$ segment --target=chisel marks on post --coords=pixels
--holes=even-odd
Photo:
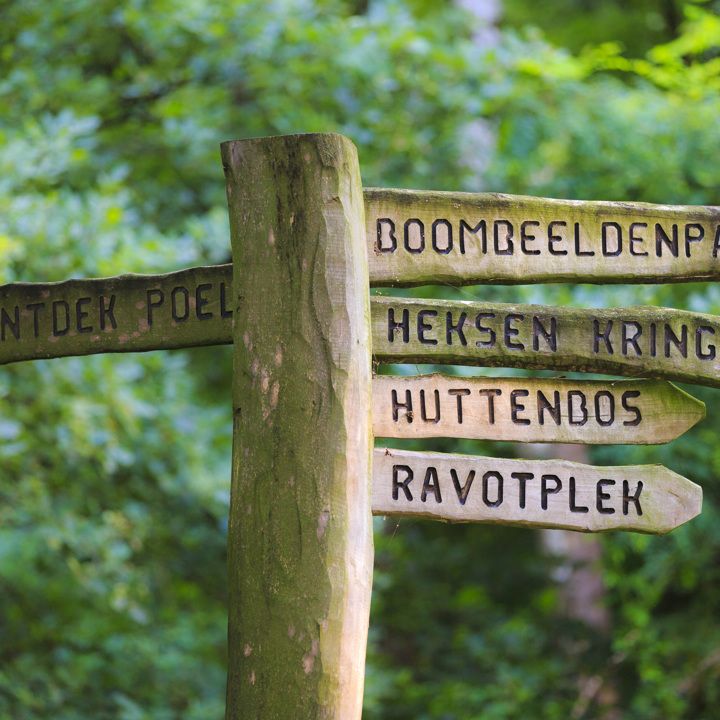
[[[227,718],[360,718],[372,569],[372,529],[368,478],[371,458],[370,379],[371,375],[368,281],[363,239],[363,207],[356,151],[350,142],[337,135],[307,135],[231,142],[221,146],[227,175],[235,286],[234,404],[235,412],[233,475],[229,533],[229,661]],[[241,652],[246,643],[254,649],[248,658]]]

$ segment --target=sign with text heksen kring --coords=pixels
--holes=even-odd
[[[670,282],[720,279],[720,207],[672,206],[639,203],[574,201],[495,194],[480,194],[382,189],[364,190],[370,281],[373,286],[409,286],[442,282],[456,285],[567,282],[613,283]]]
[[[372,396],[373,431],[375,437],[414,438],[447,437],[503,441],[602,444],[656,444],[668,442],[682,434],[705,416],[704,404],[666,381],[634,380],[605,381],[533,378],[506,378],[449,376],[437,374],[415,376],[377,376],[373,379]]]
[[[664,534],[699,515],[702,508],[702,489],[694,483],[660,465],[613,467],[598,467],[565,461],[517,460],[376,448],[373,457],[372,486],[372,514],[423,517],[454,522],[480,522],[531,527],[559,528],[590,532],[625,530],[654,534]]]
[[[588,372],[661,378],[720,388],[720,364],[716,344],[720,338],[720,317],[658,307],[632,307],[608,309],[582,309],[534,305],[389,298],[372,298],[371,315],[374,360],[386,363],[440,363]]]

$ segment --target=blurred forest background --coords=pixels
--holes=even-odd
[[[358,146],[364,185],[516,193],[566,198],[720,205],[720,2],[657,0],[129,0],[6,0],[0,4],[0,283],[163,271],[229,260],[229,232],[218,144],[225,139],[312,131],[344,133]],[[204,720],[223,717],[226,655],[226,529],[229,499],[231,430],[231,348],[40,361],[0,368],[0,720]],[[660,462],[704,486],[704,514],[665,538],[618,534],[577,541],[527,530],[376,519],[376,567],[364,715],[367,720],[482,720],[611,718],[720,719],[720,405],[716,391],[684,388],[708,403],[708,419],[667,447],[591,449],[589,458],[601,465]],[[656,286],[427,289],[442,296],[592,306],[652,303],[720,314],[720,291],[711,284]],[[507,444],[439,440],[422,447],[511,457],[532,450]]]

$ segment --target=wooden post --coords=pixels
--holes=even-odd
[[[368,273],[365,254],[363,198],[357,154],[351,142],[340,135],[316,134],[234,141],[222,144],[222,159],[226,175],[234,268],[234,368],[233,391],[234,427],[232,490],[229,526],[229,661],[226,719],[329,718],[360,720],[373,562],[370,496],[371,428],[371,370]]]

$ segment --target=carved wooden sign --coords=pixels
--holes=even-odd
[[[103,279],[82,279],[51,283],[13,283],[0,287],[0,364],[24,360],[113,352],[144,351],[232,343],[232,264],[218,266],[193,268],[163,275],[124,275]]]
[[[479,194],[380,189],[366,189],[364,195],[370,278],[375,286],[409,286],[442,282],[457,285],[482,284],[520,284],[542,282],[638,283],[720,279],[720,207],[671,206],[636,203],[570,201],[495,194]]]
[[[373,430],[375,437],[400,438],[451,437],[503,441],[604,444],[654,444],[670,442],[705,417],[705,405],[671,384],[663,381],[600,381],[528,378],[454,377],[438,374],[417,376],[375,376],[372,390]]]
[[[572,370],[636,376],[642,375],[720,387],[720,360],[716,358],[720,320],[713,316],[663,308],[643,307],[590,310],[539,306],[379,298],[371,298],[374,356],[379,362],[423,362]],[[55,283],[13,283],[0,287],[0,364],[25,360],[111,352],[130,352],[232,343],[232,265],[194,268],[164,275],[125,275],[102,279],[72,280]]]
[[[613,467],[598,467],[563,461],[530,461],[376,448],[374,452],[372,482],[372,507],[374,515],[396,515],[424,517],[457,522],[481,522],[531,527],[559,528],[590,532],[624,530],[663,535],[701,513],[702,488],[660,465]]]
[[[390,298],[374,298],[371,304],[374,356],[377,361],[396,363],[438,363],[574,371],[661,378],[720,388],[720,360],[715,346],[720,336],[720,317],[657,307],[635,307],[595,310],[533,305]]]

